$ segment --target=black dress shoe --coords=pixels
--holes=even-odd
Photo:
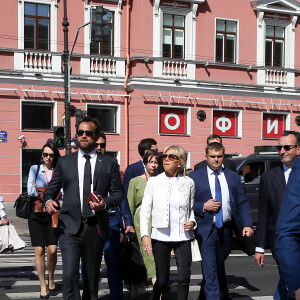
[[[51,295],[55,294],[56,290],[54,287],[54,289],[50,289],[49,287],[48,291],[50,295]]]
[[[48,299],[49,297],[49,295],[48,294],[44,296],[40,294],[40,299]]]

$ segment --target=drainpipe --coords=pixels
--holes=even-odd
[[[129,94],[127,90],[127,85],[130,72],[130,18],[131,0],[127,0],[127,4],[126,23],[126,72],[124,82],[124,90],[126,94]],[[129,163],[129,121],[128,102],[128,98],[130,97],[125,97],[125,167],[127,167]]]

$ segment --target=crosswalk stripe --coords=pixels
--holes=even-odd
[[[23,250],[10,253],[0,253],[0,288],[5,291],[5,295],[12,300],[17,300],[38,299],[40,295],[39,290],[40,283],[38,279],[37,272],[35,268],[34,247],[31,246],[30,237],[26,237],[22,239],[27,243],[27,247]],[[99,297],[109,295],[110,291],[108,288],[108,283],[105,262],[103,258],[101,265],[99,285]],[[195,296],[188,299],[196,299],[200,289],[200,283],[202,279],[202,274],[193,274],[191,275],[190,292]],[[58,250],[58,254],[57,267],[55,273],[56,279],[55,281],[58,286],[62,287],[62,277],[63,273],[62,268],[62,260],[60,250]],[[176,293],[177,287],[177,268],[173,260],[172,262],[170,278],[171,286],[171,291]],[[234,297],[234,300],[270,300],[274,298],[271,296],[262,296],[254,297],[240,296],[238,297]],[[233,284],[228,285],[230,291],[233,292],[239,290],[246,290],[246,287]],[[138,289],[140,294],[151,293],[152,289],[152,285],[150,283],[147,289],[142,287]],[[246,254],[233,252],[230,256],[237,257],[247,256]],[[25,290],[30,287],[32,287],[31,292],[18,292],[19,289]],[[197,262],[192,265],[199,267],[199,273],[200,273],[201,264]],[[62,298],[62,294],[58,293],[55,298],[60,300]],[[124,287],[123,292],[128,295],[131,293]],[[271,255],[270,253],[266,253],[266,255]],[[7,267],[7,271],[3,269]]]

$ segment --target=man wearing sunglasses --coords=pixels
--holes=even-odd
[[[109,235],[109,220],[107,210],[120,205],[123,198],[123,194],[118,163],[116,159],[102,154],[96,151],[96,142],[99,138],[100,128],[98,121],[87,116],[80,120],[77,130],[77,140],[79,147],[78,151],[62,157],[58,160],[53,178],[44,194],[44,204],[48,213],[53,214],[58,209],[54,200],[62,187],[64,192],[63,204],[60,210],[58,227],[59,237],[59,245],[62,253],[63,269],[63,300],[80,300],[79,281],[79,266],[81,256],[83,264],[83,289],[82,300],[98,300],[98,291],[99,273],[104,244]]]
[[[264,254],[268,241],[269,241],[271,252],[276,261],[275,246],[275,235],[276,225],[281,206],[282,199],[284,190],[289,177],[294,159],[300,154],[300,144],[299,133],[294,131],[285,131],[280,138],[276,147],[279,156],[282,163],[282,167],[276,167],[262,174],[260,182],[259,193],[258,224],[256,234],[256,246],[255,261],[261,268],[264,264]]]

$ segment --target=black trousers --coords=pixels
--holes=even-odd
[[[82,300],[98,300],[98,287],[100,268],[103,251],[104,242],[100,237],[96,223],[92,221],[87,223],[82,223],[79,233],[75,235],[72,235],[64,233],[59,236],[59,245],[62,253],[63,271],[63,300],[80,300],[79,279],[79,273],[80,259],[82,256],[83,268],[82,267],[83,274],[83,281],[84,287],[83,289]]]
[[[188,299],[189,287],[191,272],[191,263],[192,259],[191,252],[191,241],[169,242],[165,242],[156,240],[152,240],[153,255],[155,260],[157,280],[154,285],[153,290],[153,300],[159,300],[161,295],[166,294],[166,289],[168,284],[170,272],[170,253],[173,247],[175,253],[176,261],[178,272],[178,283],[177,300],[183,300]]]

